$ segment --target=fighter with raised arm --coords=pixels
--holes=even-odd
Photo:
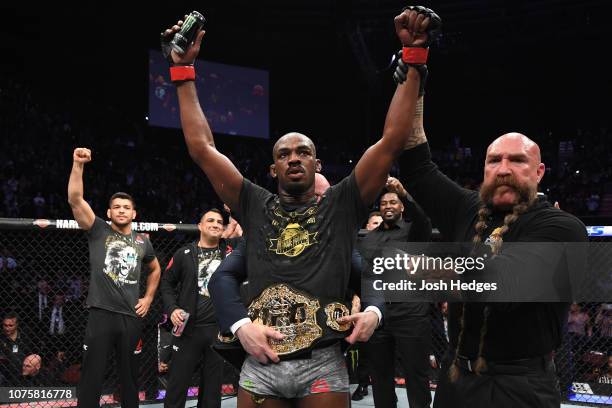
[[[84,198],[83,175],[85,164],[91,161],[91,151],[86,148],[75,148],[73,155],[73,164],[68,186],[68,201],[78,225],[87,232],[91,273],[87,303],[89,314],[83,346],[84,350],[81,376],[78,388],[78,406],[86,408],[99,406],[107,360],[112,349],[116,352],[119,376],[122,387],[121,404],[126,407],[138,407],[138,355],[134,353],[141,334],[142,319],[148,312],[160,279],[160,266],[147,235],[132,231],[132,222],[136,215],[134,200],[129,194],[120,192],[113,194],[110,199],[107,215],[110,220],[110,225],[96,215]],[[143,298],[138,298],[142,264],[147,265],[150,270],[147,280],[147,289]]]
[[[408,70],[406,83],[398,86],[389,108],[382,138],[365,152],[350,175],[326,191],[318,202],[315,197],[314,179],[321,166],[313,142],[305,135],[295,132],[288,133],[277,141],[273,149],[273,163],[270,167],[271,176],[278,179],[278,196],[244,179],[232,162],[215,148],[212,132],[200,107],[193,79],[195,73],[188,72],[199,52],[204,32],[200,32],[186,54],[180,55],[172,51],[166,53],[171,63],[179,100],[182,127],[190,155],[206,174],[220,198],[234,211],[247,239],[248,301],[250,305],[247,315],[232,325],[232,331],[249,354],[242,367],[238,400],[238,407],[269,406],[279,407],[290,406],[294,399],[300,407],[335,407],[348,405],[348,376],[338,341],[346,336],[348,342],[367,341],[379,323],[380,310],[373,309],[349,316],[349,309],[344,302],[349,277],[353,244],[358,230],[368,213],[368,208],[385,184],[389,170],[406,145],[404,131],[393,125],[402,116],[414,117],[419,86],[419,74],[415,69]],[[429,17],[420,14],[412,18],[402,13],[398,21],[412,31],[407,37],[408,45],[418,44],[429,22]],[[180,29],[180,22],[162,34],[166,43]]]

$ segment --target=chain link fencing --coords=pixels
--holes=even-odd
[[[73,220],[0,219],[0,310],[3,320],[3,331],[0,335],[0,387],[34,386],[61,387],[75,387],[79,380],[83,338],[87,320],[86,301],[89,271],[87,239]],[[612,301],[608,303],[583,303],[575,306],[563,345],[554,353],[563,399],[588,404],[612,404]],[[171,338],[169,324],[165,323],[159,291],[145,322],[139,349],[141,401],[163,399],[168,374],[159,371],[169,362]],[[145,223],[134,223],[134,229],[149,234],[163,271],[174,252],[182,245],[197,238],[196,225]],[[443,304],[434,304],[432,310],[431,386],[434,390],[440,371],[439,363],[448,346],[445,330],[445,314]],[[120,389],[114,361],[112,355],[106,370],[102,403],[113,404],[118,403]],[[237,373],[227,364],[224,368],[223,394],[232,395],[236,389]],[[76,399],[57,401],[45,400],[16,403],[11,406],[75,406]],[[40,356],[41,366],[36,375],[23,377],[25,359],[33,354]],[[355,371],[359,363],[358,352],[348,350],[347,363],[353,382],[357,382]],[[9,340],[4,334],[16,329],[18,336],[16,341]],[[401,385],[404,380],[401,372],[397,372],[397,383]],[[146,280],[146,272],[142,279],[142,294]],[[191,383],[198,384],[197,372]],[[194,396],[198,389],[191,388],[190,394]],[[61,307],[62,314],[59,320],[57,310]],[[600,242],[608,239],[596,238]]]
[[[0,311],[3,321],[3,331],[0,335],[0,387],[76,387],[79,380],[87,313],[85,302],[87,295],[89,274],[88,247],[86,236],[73,220],[0,219]],[[149,312],[145,318],[140,342],[136,351],[140,359],[140,401],[162,399],[167,381],[167,368],[171,354],[171,326],[163,313],[162,301],[158,290]],[[133,224],[134,230],[148,233],[163,271],[175,251],[184,244],[199,238],[196,225],[146,223],[138,222]],[[113,354],[106,367],[102,403],[113,404],[120,400],[120,387]],[[225,365],[223,395],[233,394],[236,374],[231,366]],[[68,406],[76,404],[76,400],[43,401],[20,403],[13,406]],[[24,365],[30,363],[32,355],[40,356],[40,368],[35,376],[24,376]],[[141,296],[145,292],[147,271],[141,277]],[[4,334],[14,329],[17,333],[16,341],[11,340]],[[199,382],[197,369],[191,385],[196,386]],[[190,395],[197,396],[197,388],[190,388]],[[38,364],[34,356],[34,366]]]

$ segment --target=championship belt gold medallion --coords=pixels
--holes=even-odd
[[[325,306],[326,320],[326,324],[333,330],[341,332],[349,330],[351,326],[351,322],[344,323],[342,324],[336,321],[338,318],[351,315],[347,306],[341,303],[335,302],[329,304]]]
[[[270,340],[270,346],[279,355],[289,354],[310,347],[314,341],[321,337],[323,333],[322,328],[317,324],[316,313],[320,306],[319,301],[309,297],[283,284],[279,284],[267,288],[250,304],[248,314],[252,321],[268,326],[285,335],[282,340]]]

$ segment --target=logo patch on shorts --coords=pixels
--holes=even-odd
[[[248,390],[252,389],[256,386],[255,385],[250,379],[246,379],[243,383],[240,384],[242,387]]]
[[[323,393],[330,392],[330,388],[326,380],[324,379],[318,379],[312,383],[310,390],[311,393]]]

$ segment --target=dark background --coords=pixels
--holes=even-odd
[[[389,72],[376,73],[388,64],[391,54],[400,48],[391,21],[406,2],[378,0],[346,1],[237,1],[175,2],[140,4],[98,2],[39,6],[26,2],[2,5],[2,74],[21,78],[59,103],[86,96],[114,105],[127,116],[143,120],[146,113],[147,49],[158,47],[158,34],[186,12],[197,8],[209,20],[201,56],[208,60],[271,70],[271,131],[273,139],[292,129],[303,132],[315,139],[341,140],[344,147],[358,152],[380,135],[386,109],[393,87]],[[573,133],[578,126],[606,126],[609,118],[611,29],[608,1],[476,1],[425,1],[443,17],[444,35],[439,45],[430,54],[430,76],[426,106],[426,127],[432,141],[461,136],[463,140],[484,146],[496,136],[511,130],[523,131],[537,140],[539,133],[549,131]]]

